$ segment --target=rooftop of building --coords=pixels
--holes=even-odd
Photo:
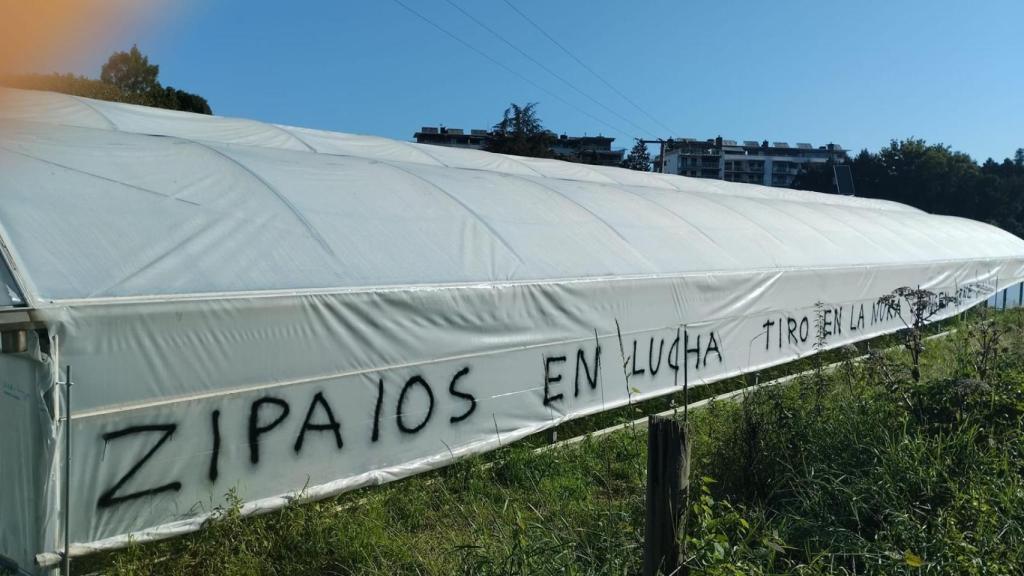
[[[844,152],[848,151],[840,145],[833,143],[817,146],[804,142],[798,142],[791,146],[788,142],[763,140],[759,142],[752,140],[743,140],[741,144],[738,140],[726,139],[719,137],[702,140],[689,137],[667,139],[668,149],[675,149],[692,148],[701,146],[734,151],[765,150],[782,151],[788,153],[797,153],[817,151]]]
[[[441,125],[439,126],[424,126],[418,131],[414,133],[414,137],[427,136],[425,137],[446,135],[453,136],[461,136],[465,135],[485,137],[490,135],[490,131],[485,129],[472,129],[466,130],[462,128],[448,127]],[[560,134],[549,130],[548,133],[563,142],[567,141],[584,143],[589,142],[607,144],[615,140],[615,137],[607,137],[599,134],[595,136],[588,135],[576,136],[571,136],[564,133]]]
[[[471,129],[467,131],[461,128],[453,128],[442,126],[437,127],[429,126],[422,127],[420,131],[416,132],[414,136],[427,135],[461,135],[484,136],[488,136],[490,132],[485,129]]]

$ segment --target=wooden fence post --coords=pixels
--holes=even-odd
[[[688,485],[689,462],[688,445],[684,428],[673,418],[649,416],[644,560],[643,575],[647,576],[685,574],[680,569],[679,531],[682,525],[685,505],[683,494]]]

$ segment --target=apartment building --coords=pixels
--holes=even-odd
[[[816,147],[808,143],[798,143],[792,147],[787,142],[749,141],[739,142],[718,137],[713,139],[699,140],[691,138],[674,139],[667,141],[664,157],[664,172],[689,176],[784,187],[790,186],[803,166],[810,163],[822,163],[845,164],[848,160],[848,155],[842,147],[832,143]],[[661,171],[660,158],[655,157],[655,171]]]
[[[556,158],[572,162],[611,166],[618,166],[622,161],[625,153],[625,149],[612,149],[614,138],[601,136],[569,136],[565,134],[559,135],[551,132],[551,151]],[[490,136],[489,131],[481,129],[472,129],[467,132],[460,128],[454,128],[425,126],[413,136],[417,143],[466,148],[483,149]]]

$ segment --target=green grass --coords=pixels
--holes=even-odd
[[[781,386],[759,389],[741,402],[716,402],[689,415],[693,447],[686,558],[693,574],[1024,574],[1024,327],[1024,315],[1007,311],[988,324],[978,315],[949,338],[927,342],[920,383],[912,382],[906,354],[898,351]],[[535,454],[535,439],[425,475],[254,518],[239,518],[235,506],[201,532],[174,540],[144,545],[81,561],[76,571],[133,574],[635,574],[640,571],[643,535],[646,432],[629,429],[567,447]],[[670,398],[589,419],[591,429],[667,407]],[[1002,332],[997,345],[991,347],[992,325]],[[571,431],[586,430],[587,422],[576,422]],[[835,351],[834,359],[854,352]]]

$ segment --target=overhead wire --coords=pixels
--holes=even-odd
[[[509,73],[561,102],[581,114],[605,126],[618,133],[635,138],[630,131],[614,125],[582,109],[558,94],[544,87],[481,50],[471,44],[414,9],[401,0],[391,0],[404,9],[472,51]]]
[[[595,70],[589,66],[532,19],[508,0],[503,0],[509,7],[541,33],[550,41],[585,69],[598,79],[606,86],[631,105],[661,127],[667,131],[667,134],[671,135],[673,130],[630,98]]]
[[[606,111],[635,128],[642,134],[650,132],[619,113],[578,87],[573,83],[531,55],[491,27],[468,12],[452,0],[444,0],[450,5],[468,18],[524,57],[570,88]]]

